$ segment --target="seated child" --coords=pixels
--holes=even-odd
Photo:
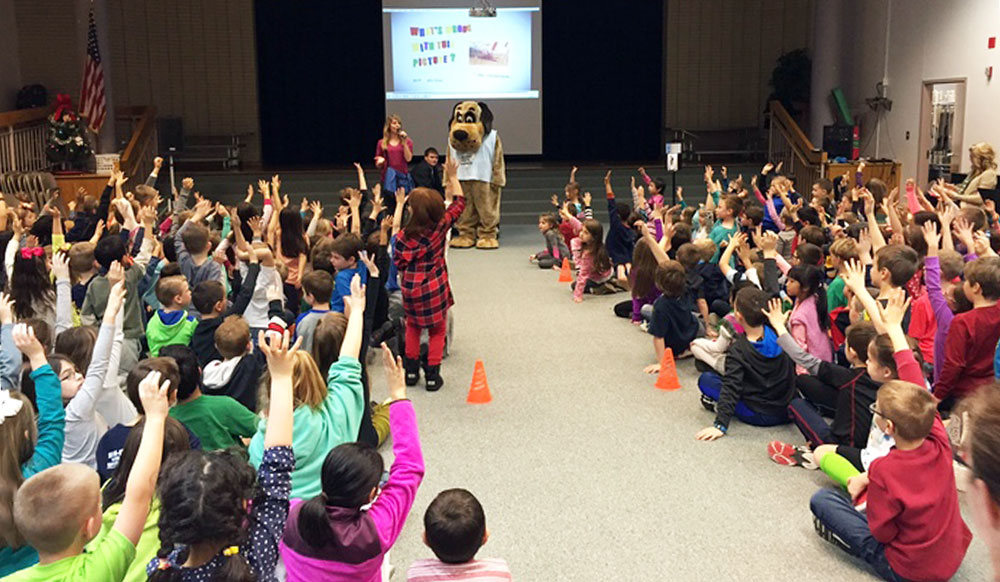
[[[196,286],[203,281],[209,280],[220,281],[222,274],[220,265],[210,257],[212,246],[209,229],[201,222],[210,212],[212,208],[210,203],[205,199],[195,205],[193,214],[183,224],[174,237],[174,244],[177,260],[181,267],[181,271],[191,286]]]
[[[94,254],[95,245],[88,241],[75,243],[70,249],[68,254],[71,273],[74,281],[71,291],[72,300],[77,310],[81,309],[90,283],[98,273],[96,260]]]
[[[257,416],[238,402],[227,396],[204,395],[201,390],[201,369],[198,364],[197,357],[189,346],[174,345],[165,347],[161,352],[162,356],[173,359],[177,364],[180,374],[180,379],[176,394],[177,402],[170,410],[170,416],[182,423],[199,438],[203,449],[208,451],[228,448],[234,446],[242,446],[256,431]]]
[[[537,262],[540,269],[552,269],[560,267],[564,258],[570,258],[570,251],[559,230],[559,220],[553,213],[541,214],[538,220],[538,227],[546,242],[546,249],[529,257],[529,261]]]
[[[701,327],[694,313],[695,306],[690,292],[687,288],[685,270],[678,261],[665,260],[658,266],[656,274],[656,285],[662,294],[654,301],[652,318],[649,324],[648,331],[653,337],[654,348],[658,363],[647,366],[644,371],[649,374],[655,374],[659,372],[664,353],[667,348],[671,349],[676,359],[682,357],[688,352],[690,343],[699,335]]]
[[[378,580],[385,556],[397,540],[424,475],[424,466],[413,405],[406,397],[405,375],[401,358],[393,358],[391,351],[383,345],[383,360],[389,382],[389,411],[394,458],[387,482],[380,489],[379,484],[383,476],[383,459],[374,447],[363,443],[349,442],[333,447],[322,462],[321,493],[307,500],[294,499],[289,503],[288,517],[280,544],[280,552],[286,568],[288,582],[300,582],[318,580]]]
[[[300,314],[296,320],[295,329],[296,336],[302,338],[301,349],[306,352],[311,352],[316,327],[323,315],[332,311],[330,307],[334,284],[334,278],[328,273],[324,271],[312,271],[303,276],[302,280],[303,300],[310,305],[310,309]],[[339,299],[343,304],[343,296]]]
[[[579,232],[579,236],[573,239],[570,245],[573,255],[573,261],[578,270],[577,276],[573,286],[573,300],[578,303],[583,302],[583,294],[588,291],[595,294],[605,294],[617,292],[617,288],[611,285],[613,276],[612,265],[603,241],[603,226],[597,220],[589,219],[583,222]],[[577,219],[569,217],[573,222]]]
[[[146,425],[132,471],[127,484],[121,508],[110,533],[96,546],[84,551],[84,547],[100,531],[102,520],[100,483],[93,469],[77,463],[66,463],[41,471],[24,482],[15,494],[13,512],[15,525],[27,544],[38,550],[39,564],[12,574],[3,580],[12,582],[41,581],[55,582],[74,580],[122,580],[133,558],[146,521],[160,466],[168,407],[165,385],[161,387],[159,374],[153,373],[143,380],[140,392],[144,408],[147,412]]]
[[[191,301],[201,316],[189,343],[197,356],[199,365],[203,367],[213,360],[222,359],[215,345],[215,332],[229,315],[244,315],[255,293],[261,269],[256,252],[247,253],[250,265],[231,306],[227,305],[225,288],[220,281],[204,281],[196,286],[191,295]]]
[[[360,238],[352,234],[345,234],[335,238],[331,247],[330,262],[337,272],[334,284],[334,290],[330,302],[330,310],[337,312],[345,312],[344,296],[350,296],[350,282],[355,273],[360,273],[363,285],[367,279],[365,270],[359,266],[359,254],[363,247]]]
[[[215,334],[215,345],[223,359],[210,362],[203,370],[203,389],[206,394],[231,396],[252,412],[257,412],[257,388],[265,368],[265,359],[262,351],[251,343],[250,329],[246,321],[238,315],[229,315],[218,327]]]
[[[823,489],[813,495],[810,504],[817,533],[846,552],[867,562],[885,580],[948,580],[957,572],[973,536],[961,517],[952,464],[953,455],[947,434],[936,409],[936,401],[923,387],[904,381],[892,380],[882,386],[872,407],[874,423],[895,439],[895,447],[884,457],[873,461],[867,473],[858,473],[848,479],[848,491],[855,501],[866,495],[866,514],[855,510],[853,502],[837,490]]]
[[[473,494],[464,489],[449,489],[438,494],[428,507],[424,516],[424,541],[438,558],[418,560],[411,565],[407,573],[407,581],[412,582],[477,581],[488,580],[492,582],[509,581],[513,579],[504,559],[475,559],[476,552],[490,539],[482,506]]]
[[[949,411],[958,400],[975,392],[978,387],[994,379],[993,362],[997,345],[1000,338],[1000,307],[996,306],[1000,298],[1000,257],[980,257],[965,266],[964,294],[972,302],[973,310],[955,316],[951,323],[945,344],[944,361],[938,379],[934,386],[934,395],[940,403],[940,410]]]
[[[778,344],[775,332],[766,325],[767,319],[763,311],[769,299],[767,293],[754,287],[745,287],[737,293],[734,303],[735,318],[745,330],[745,334],[736,335],[726,354],[724,377],[712,372],[704,372],[699,379],[702,402],[707,409],[716,413],[714,425],[697,432],[696,439],[709,441],[724,437],[734,416],[746,423],[758,426],[773,426],[789,422],[787,407],[795,393],[794,384],[794,363]]]
[[[610,181],[611,172],[609,169],[604,179],[608,209],[610,227],[605,241],[605,245],[613,266],[616,271],[615,276],[626,281],[635,244],[638,237],[635,231],[631,227],[639,218],[638,214],[634,213],[630,204],[617,202]],[[653,203],[656,208],[662,203],[662,196],[659,196],[660,200]],[[589,200],[589,192],[586,199]]]
[[[187,313],[186,307],[191,303],[192,294],[186,278],[182,276],[160,277],[156,285],[156,292],[157,298],[161,305],[161,309],[157,310],[146,326],[146,336],[149,348],[149,352],[152,357],[157,357],[161,348],[168,345],[188,345],[198,325],[198,320]]]

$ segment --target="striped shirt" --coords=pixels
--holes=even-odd
[[[411,565],[407,574],[407,582],[512,582],[512,576],[505,560],[498,558],[489,558],[469,561],[461,564],[449,564],[436,559],[418,560]]]

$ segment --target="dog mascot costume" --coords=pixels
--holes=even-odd
[[[455,248],[497,249],[499,245],[497,237],[500,214],[501,192],[506,183],[505,166],[501,142],[497,131],[492,128],[493,114],[484,102],[464,101],[455,105],[449,123],[449,155],[459,162],[458,174],[466,201],[466,207],[457,222],[458,236],[452,238],[450,245]]]

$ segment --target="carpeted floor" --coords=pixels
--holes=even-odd
[[[734,422],[727,437],[711,444],[694,441],[695,431],[711,424],[714,417],[700,406],[693,362],[679,362],[681,391],[659,392],[641,368],[654,361],[651,337],[611,313],[612,304],[629,296],[586,297],[583,304],[573,304],[567,284],[557,284],[557,273],[529,265],[527,257],[544,246],[537,229],[505,228],[500,251],[450,251],[450,273],[456,299],[454,345],[442,368],[446,385],[439,393],[426,393],[421,384],[409,392],[417,410],[427,471],[407,524],[391,555],[399,581],[412,561],[433,555],[421,542],[423,511],[439,491],[457,486],[469,489],[483,502],[491,537],[479,557],[505,557],[518,581],[759,580],[839,581],[876,579],[858,563],[815,536],[807,501],[816,489],[830,485],[821,473],[779,466],[767,459],[764,447],[773,439],[801,442],[794,427],[760,429]],[[990,575],[986,549],[976,539],[955,581],[985,581]],[[476,359],[483,359],[494,401],[486,405],[467,405],[465,400]],[[373,398],[384,398],[384,381],[377,371]]]

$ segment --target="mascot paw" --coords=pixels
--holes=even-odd
[[[458,236],[451,239],[450,246],[453,248],[469,248],[473,247],[476,243],[471,237],[463,236]]]
[[[499,248],[499,244],[497,239],[479,239],[475,245],[477,249],[483,249],[490,250]]]

